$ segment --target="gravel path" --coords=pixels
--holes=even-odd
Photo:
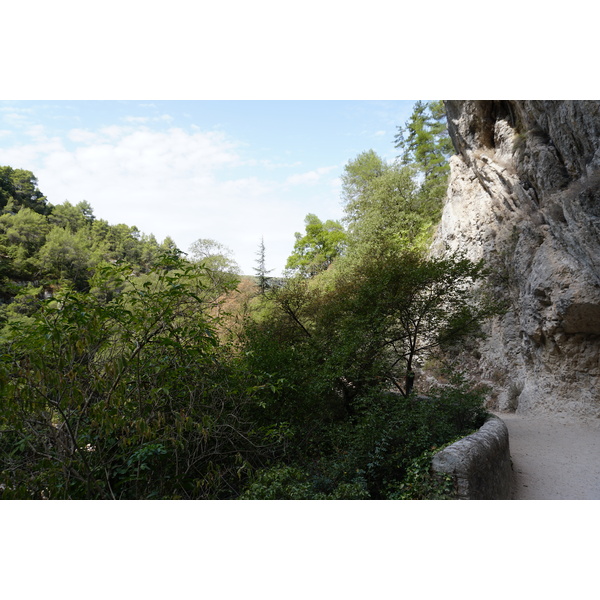
[[[513,496],[514,500],[579,499],[600,499],[600,423],[581,422],[576,420],[556,417],[525,416],[509,413],[496,413],[506,423],[509,433],[509,443],[515,477]]]

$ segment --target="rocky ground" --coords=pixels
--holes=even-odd
[[[600,422],[580,421],[572,418],[522,415],[511,413],[496,413],[506,424],[509,431],[509,443],[515,476],[513,500],[543,500],[562,499],[566,500],[589,499],[600,499]]]

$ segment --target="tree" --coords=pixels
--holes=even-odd
[[[389,166],[373,150],[369,150],[358,155],[355,159],[350,161],[346,164],[341,178],[342,182],[342,200],[345,206],[347,217],[351,220],[355,218],[355,213],[360,210],[361,206],[369,195],[370,187],[373,181],[384,174]]]
[[[322,222],[315,214],[308,214],[305,218],[305,235],[295,233],[296,240],[293,252],[287,260],[286,269],[292,270],[311,277],[328,268],[336,257],[340,255],[345,245],[346,235],[343,226],[337,221],[329,220]]]
[[[335,326],[341,338],[355,337],[360,343],[356,350],[356,356],[363,356],[361,367],[355,372],[359,375],[373,373],[391,383],[405,396],[411,395],[414,386],[416,360],[421,363],[439,350],[459,343],[467,337],[476,333],[482,321],[496,311],[496,304],[475,290],[474,284],[484,280],[485,270],[482,262],[474,263],[458,254],[443,258],[428,258],[418,251],[398,253],[392,250],[366,254],[338,284],[336,296],[341,304],[334,310],[341,318],[327,317],[327,321]]]
[[[74,206],[67,201],[62,204],[53,206],[48,219],[51,224],[57,225],[74,233],[81,229],[89,226],[93,223],[95,219],[91,205],[87,201],[83,201]]]
[[[482,321],[494,311],[495,305],[475,290],[474,284],[483,280],[484,270],[482,263],[473,263],[458,254],[442,259],[429,258],[419,251],[400,250],[392,244],[375,248],[359,257],[343,256],[344,267],[312,278],[292,277],[270,295],[272,312],[247,329],[249,356],[271,376],[286,383],[287,410],[297,418],[311,419],[314,411],[323,419],[339,413],[341,403],[347,414],[352,414],[354,398],[373,388],[388,389],[391,385],[407,398],[413,393],[417,363],[422,365],[427,358],[476,334]]]
[[[260,397],[254,414],[260,426],[266,428],[275,423],[289,426],[290,438],[282,460],[262,473],[264,477],[246,498],[409,497],[414,482],[401,482],[413,461],[423,453],[449,441],[482,424],[482,394],[465,386],[456,386],[454,380],[442,389],[426,388],[427,399],[417,399],[419,367],[432,358],[478,334],[478,326],[495,308],[475,287],[484,275],[483,265],[470,262],[459,254],[442,259],[429,259],[421,249],[410,248],[383,234],[374,244],[363,240],[358,251],[345,253],[334,261],[332,268],[313,277],[293,276],[269,294],[258,318],[249,320],[241,339],[241,353]],[[430,464],[431,455],[418,458]]]
[[[78,289],[85,289],[90,274],[89,270],[91,266],[91,250],[88,236],[84,230],[73,232],[69,229],[64,229],[60,227],[53,227],[46,237],[46,242],[39,252],[39,259],[44,268],[45,272],[55,279],[67,279],[74,283]]]
[[[400,157],[404,165],[412,165],[421,175],[421,194],[424,203],[428,204],[432,210],[439,211],[446,191],[449,170],[448,159],[453,153],[453,146],[447,130],[447,122],[444,107],[442,101],[425,102],[419,101],[415,104],[411,117],[404,127],[398,127],[398,132],[395,138],[396,143],[395,147],[402,151]]]
[[[14,169],[9,166],[4,166],[0,168],[0,209],[4,212],[15,213],[21,208],[28,208],[40,214],[47,214],[51,209],[47,202],[46,198],[39,189],[37,180],[31,171],[20,169]]]
[[[197,240],[189,247],[190,259],[192,262],[202,266],[204,272],[203,276],[217,297],[234,284],[238,282],[241,271],[238,265],[232,257],[232,251],[222,244],[214,240],[201,238]]]
[[[394,243],[398,249],[424,248],[428,242],[434,220],[433,216],[420,200],[418,183],[415,181],[413,168],[397,163],[387,164],[372,151],[360,155],[345,166],[347,176],[344,181],[343,196],[345,200],[344,211],[348,232],[345,264],[357,260],[359,255],[371,252],[379,247],[389,247]],[[365,169],[365,163],[369,168]]]
[[[8,243],[21,246],[30,254],[37,250],[44,243],[45,237],[50,228],[45,217],[29,208],[24,208],[13,214],[9,213],[0,216],[0,233],[6,236]]]
[[[261,294],[264,294],[269,287],[271,278],[267,276],[272,270],[267,270],[266,267],[265,251],[264,238],[261,238],[261,242],[257,254],[258,258],[256,259],[257,267],[253,268],[256,274],[257,281]]]
[[[191,262],[201,263],[207,268],[213,271],[218,271],[223,273],[240,274],[240,268],[233,258],[233,254],[231,250],[222,244],[214,240],[201,238],[192,243],[189,248],[190,258]]]

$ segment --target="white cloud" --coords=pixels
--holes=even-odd
[[[286,183],[291,185],[314,184],[322,180],[323,176],[339,167],[335,166],[331,166],[323,167],[303,173],[290,176],[286,179]]]
[[[84,129],[71,129],[67,134],[67,138],[72,141],[76,143],[83,143],[85,144],[92,143],[98,139],[98,134]]]
[[[126,116],[122,118],[123,121],[128,123],[139,124],[153,122],[171,122],[175,119],[170,115],[164,114],[156,117],[138,116]]]
[[[26,128],[25,133],[30,137],[38,141],[47,139],[44,126],[42,125],[31,125]]]
[[[112,125],[103,127],[98,132],[107,139],[117,140],[121,137],[127,132],[134,129],[131,127],[124,127],[116,125]]]
[[[6,124],[19,127],[29,122],[29,117],[26,111],[17,111],[13,110],[12,112],[5,111],[3,115],[3,120]]]
[[[250,159],[243,162],[244,166],[258,166],[263,167],[267,169],[272,170],[284,168],[294,168],[302,165],[301,161],[296,161],[291,163],[287,162],[280,162],[274,161],[270,159]]]
[[[143,117],[127,116],[122,118],[123,121],[130,123],[146,123],[150,121],[150,117]]]

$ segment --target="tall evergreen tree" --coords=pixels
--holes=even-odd
[[[447,122],[442,101],[434,101],[426,102],[418,101],[415,105],[411,117],[404,127],[399,126],[395,141],[395,147],[402,151],[399,157],[404,165],[413,167],[421,177],[421,200],[435,212],[440,210],[447,187],[447,181],[449,173],[448,159],[453,153],[453,146],[447,130]]]
[[[264,237],[261,237],[261,241],[258,252],[256,253],[258,257],[256,260],[257,265],[254,269],[261,294],[264,294],[269,287],[271,278],[267,276],[272,270],[267,270],[266,267],[265,250]]]

